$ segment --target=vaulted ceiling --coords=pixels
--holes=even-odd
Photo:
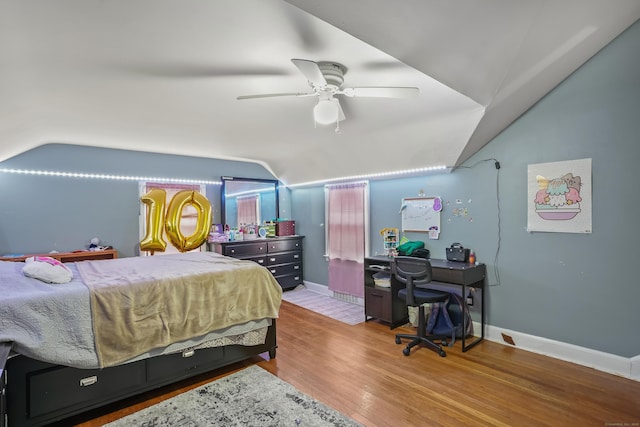
[[[45,143],[64,143],[214,158],[248,160],[262,163],[286,184],[441,165],[454,166],[468,158],[640,17],[640,0],[400,0],[180,0],[0,0],[0,161]],[[339,97],[345,117],[338,128],[314,124],[313,114],[316,97],[283,97],[237,100],[237,96],[267,93],[307,93],[312,89],[291,58],[337,62],[345,65],[344,87],[395,86],[419,88],[419,95],[411,99]]]

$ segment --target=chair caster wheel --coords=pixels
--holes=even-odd
[[[446,357],[446,352],[444,350],[440,350],[439,355],[442,357]]]
[[[401,339],[397,337],[395,339],[395,343],[397,344],[401,344]]]
[[[404,356],[409,356],[410,352],[410,349],[409,348],[405,348],[404,350],[403,348],[403,352]]]

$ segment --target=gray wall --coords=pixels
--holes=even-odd
[[[413,240],[425,240],[434,257],[444,258],[445,248],[455,241],[474,249],[480,262],[486,263],[489,269],[488,322],[492,325],[626,357],[640,355],[637,326],[640,322],[640,285],[636,266],[640,204],[638,161],[640,156],[640,23],[636,23],[555,89],[460,168],[450,174],[371,182],[371,253],[380,250],[382,241],[377,231],[384,227],[401,227],[400,200],[404,197],[417,197],[421,189],[429,196],[440,196],[444,202],[440,240],[428,240],[424,234],[414,233],[407,236]],[[593,234],[527,233],[527,166],[531,164],[579,159],[592,157]],[[324,196],[322,188],[292,189],[292,210],[298,232],[305,235],[305,281],[327,284],[327,264],[324,258]],[[454,217],[451,210],[458,198],[468,210],[470,217]],[[496,171],[493,161],[482,161],[493,158],[499,160],[502,169]]]
[[[92,236],[101,238],[104,244],[111,245],[119,251],[120,256],[133,256],[138,254],[140,201],[137,181],[125,181],[56,177],[0,173],[0,254],[60,251],[69,251],[86,248]],[[134,176],[162,177],[219,181],[221,176],[228,176],[273,179],[273,175],[260,165],[252,163],[107,149],[60,144],[47,144],[0,163],[0,168],[40,170]],[[207,185],[207,197],[213,206],[213,222],[220,222],[220,185]]]

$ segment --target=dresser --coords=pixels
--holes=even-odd
[[[209,250],[226,256],[253,261],[268,268],[278,282],[284,290],[291,289],[303,283],[303,248],[302,243],[304,236],[295,235],[239,241],[207,243]]]

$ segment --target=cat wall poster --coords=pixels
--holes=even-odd
[[[591,159],[585,159],[528,165],[528,220],[527,231],[578,233],[592,233],[592,210]]]

